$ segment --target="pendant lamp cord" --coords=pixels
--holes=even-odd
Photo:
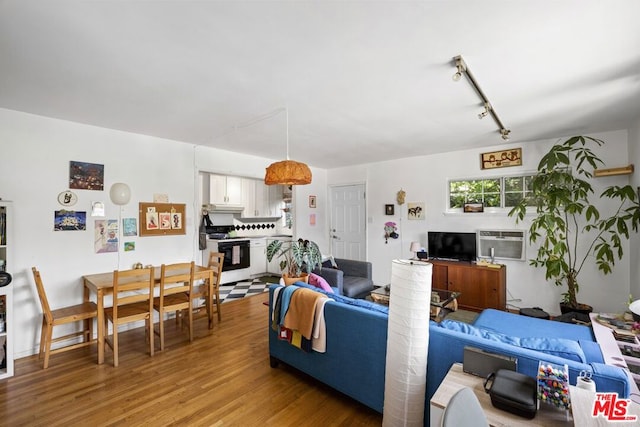
[[[286,119],[286,159],[289,160],[290,160],[289,155],[289,124],[288,107],[285,107]]]

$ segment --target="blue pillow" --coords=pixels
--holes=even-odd
[[[571,340],[559,338],[544,338],[530,337],[524,338],[514,337],[477,327],[461,322],[450,320],[444,320],[439,325],[445,329],[452,330],[492,341],[508,344],[524,348],[542,352],[546,354],[554,355],[562,358],[579,362],[586,363],[586,358],[584,353],[578,342]]]
[[[520,347],[534,350],[557,356],[562,358],[579,362],[586,363],[586,358],[578,342],[561,338],[537,338],[520,338]]]
[[[467,323],[451,320],[446,320],[446,319],[440,323],[440,326],[446,329],[453,330],[492,341],[514,345],[519,346],[519,338],[513,337],[496,332],[476,327]]]

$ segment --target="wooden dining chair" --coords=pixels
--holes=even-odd
[[[153,303],[153,309],[159,313],[158,331],[153,327],[154,334],[158,334],[160,339],[160,349],[164,351],[164,329],[165,313],[176,312],[176,318],[182,322],[182,317],[185,312],[188,317],[189,339],[191,343],[193,340],[193,310],[192,299],[194,276],[195,263],[193,261],[189,263],[180,263],[165,265],[161,265],[161,279],[159,296],[154,298]]]
[[[96,341],[93,336],[93,319],[97,317],[97,307],[95,303],[87,301],[79,304],[51,310],[48,301],[40,273],[36,267],[32,267],[33,274],[39,298],[43,312],[42,326],[40,344],[39,358],[44,357],[43,369],[48,368],[50,355],[86,346],[91,345]],[[83,330],[52,339],[53,327],[74,322],[83,322]],[[70,339],[79,336],[83,336],[83,341],[79,343],[70,344],[51,350],[52,343]]]
[[[150,356],[154,356],[153,312],[154,268],[144,268],[122,271],[114,270],[113,279],[113,305],[104,309],[105,316],[104,341],[113,351],[113,361],[114,367],[118,367],[118,327],[123,324],[139,321],[145,321],[145,339],[149,339],[149,346]],[[110,321],[112,323],[113,329],[111,338],[109,338],[108,327]]]
[[[212,270],[208,279],[202,283],[194,284],[194,288],[192,293],[193,307],[194,314],[199,318],[201,314],[206,314],[209,322],[209,329],[213,328],[213,320],[210,312],[212,304],[215,304],[219,323],[221,320],[221,302],[219,294],[219,289],[224,257],[224,253],[215,252],[211,252],[208,261],[208,268]],[[211,283],[212,295],[209,295],[209,282]],[[204,300],[204,305],[200,302]]]
[[[217,316],[219,323],[221,320],[221,301],[219,291],[221,280],[222,271],[224,258],[224,254],[217,252],[210,252],[208,263],[208,268],[212,269],[213,273],[212,281],[213,296],[212,294],[213,302],[216,307]]]

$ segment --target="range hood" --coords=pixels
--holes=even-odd
[[[208,211],[211,213],[242,213],[244,210],[244,206],[239,205],[219,204],[210,204],[208,207]]]
[[[268,222],[274,222],[278,221],[282,218],[280,217],[242,217],[238,218],[234,218],[238,221],[244,223],[249,223]]]

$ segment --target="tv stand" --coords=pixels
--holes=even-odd
[[[435,257],[437,258],[432,258],[429,260],[442,261],[455,262],[459,262],[462,261],[454,258],[453,258]]]
[[[493,268],[477,265],[471,262],[431,259],[429,260],[433,265],[432,288],[447,290],[462,293],[457,299],[460,308],[479,312],[486,308],[491,308],[506,311],[506,266],[503,265],[499,268]]]

